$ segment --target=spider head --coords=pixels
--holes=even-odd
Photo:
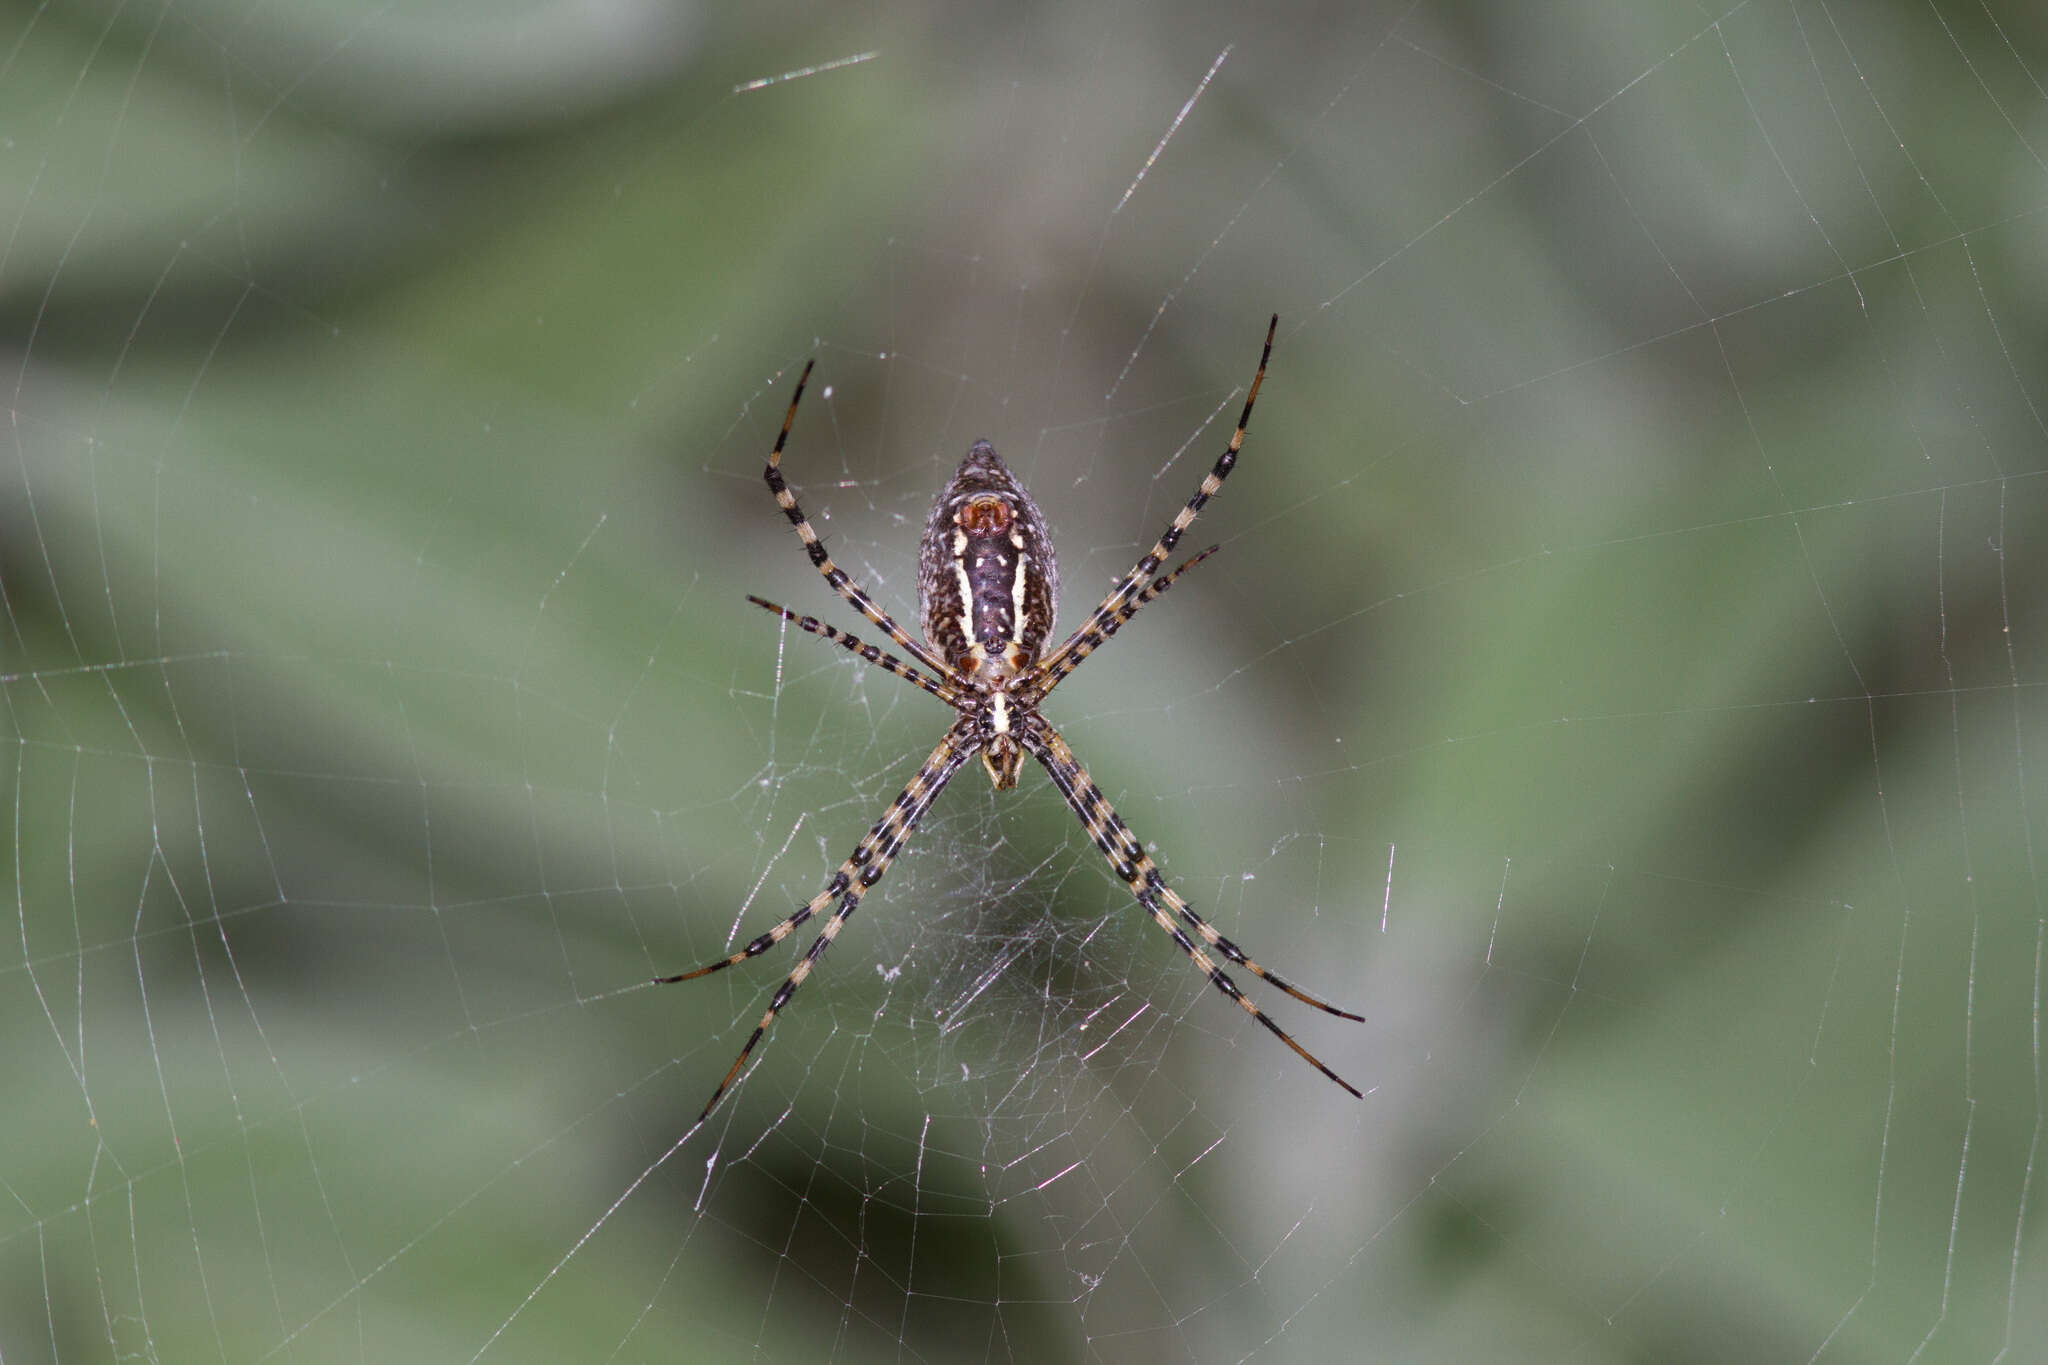
[[[977,713],[981,744],[980,757],[996,791],[1003,791],[1015,787],[1024,754],[1012,727],[1017,715],[1010,697],[1003,691],[997,690],[990,694]]]
[[[980,758],[988,773],[995,790],[1000,791],[1012,788],[1016,785],[1024,753],[1014,739],[1007,735],[999,735],[981,750]]]

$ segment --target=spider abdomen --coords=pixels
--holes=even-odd
[[[1039,658],[1053,629],[1057,594],[1057,570],[1049,534],[1037,504],[986,440],[974,444],[950,481],[935,500],[921,546],[919,589],[922,628],[927,640],[947,664],[971,676],[996,683],[1016,676]]]

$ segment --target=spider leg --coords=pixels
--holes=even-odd
[[[1120,878],[1138,892],[1134,879],[1170,908],[1209,945],[1217,949],[1224,957],[1298,1000],[1324,1012],[1355,1022],[1365,1022],[1363,1016],[1333,1005],[1297,987],[1249,958],[1238,946],[1211,925],[1168,885],[1133,833],[1078,762],[1063,738],[1048,725],[1044,725],[1043,743],[1047,753],[1039,756],[1098,846],[1111,861]]]
[[[1211,546],[1183,563],[1171,572],[1154,579],[1123,608],[1113,614],[1103,628],[1090,639],[1076,643],[1073,649],[1047,670],[1041,670],[1038,676],[1042,679],[1028,694],[1035,705],[1085,658],[1109,639],[1142,607],[1169,589],[1180,576],[1219,551],[1221,546]]]
[[[883,815],[862,838],[819,895],[735,953],[689,972],[655,979],[657,984],[683,982],[737,965],[781,941],[835,898],[840,902],[818,936],[774,994],[768,1008],[699,1116],[699,1124],[708,1117],[738,1076],[766,1032],[856,909],[867,890],[875,886],[930,806],[976,747],[966,723],[949,730]]]
[[[1208,944],[1236,964],[1292,996],[1323,1011],[1359,1022],[1362,1017],[1327,1003],[1295,987],[1249,959],[1238,947],[1202,919],[1166,884],[1129,829],[1072,754],[1061,735],[1042,722],[1025,730],[1019,739],[1047,771],[1069,805],[1131,893],[1215,987],[1320,1072],[1356,1098],[1364,1095],[1302,1046],[1243,993],[1228,974],[1197,946],[1167,912],[1169,907]]]
[[[1084,623],[1035,667],[1034,679],[1065,677],[1071,666],[1061,667],[1068,655],[1078,650],[1084,657],[1114,632],[1109,623],[1121,613],[1138,609],[1132,600],[1140,594],[1140,584],[1157,572],[1184,534],[1233,469],[1267,366],[1277,326],[1277,313],[1271,319],[1259,365],[1249,389],[1240,419],[1226,448],[1185,505],[1151,548],[1117,583]],[[1050,690],[1051,682],[1039,683],[1039,695]]]
[[[834,563],[780,472],[779,462],[807,381],[815,362],[808,361],[801,375],[780,432],[764,469],[764,478],[778,505],[796,530],[811,560],[828,584],[915,661],[934,674],[945,675],[946,668],[926,646],[910,637],[855,581]]]
[[[959,695],[950,684],[936,680],[888,653],[812,616],[800,615],[780,605],[749,594],[746,600],[777,615],[806,632],[823,637],[851,651],[867,662],[905,680],[950,704],[959,705]]]

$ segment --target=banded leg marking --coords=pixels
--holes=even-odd
[[[1033,705],[1039,704],[1062,679],[1075,670],[1084,659],[1114,636],[1137,611],[1173,586],[1180,576],[1219,551],[1221,545],[1211,546],[1184,562],[1170,573],[1155,579],[1123,608],[1114,613],[1100,630],[1088,630],[1073,641],[1071,650],[1047,669],[1041,670],[1037,681],[1028,693]]]
[[[1239,965],[1290,996],[1321,1011],[1355,1022],[1366,1022],[1362,1015],[1340,1008],[1300,988],[1249,958],[1242,949],[1210,924],[1164,881],[1163,876],[1128,826],[1079,763],[1061,737],[1047,725],[1044,741],[1053,761],[1069,774],[1060,785],[1072,808],[1118,875],[1137,895],[1141,885],[1166,904],[1206,942],[1234,964]]]
[[[1130,831],[1073,756],[1063,739],[1049,725],[1026,733],[1022,741],[1049,774],[1069,805],[1134,897],[1219,990],[1325,1076],[1358,1099],[1364,1095],[1307,1050],[1256,1005],[1214,961],[1194,943],[1168,913],[1169,906],[1212,948],[1282,991],[1325,1012],[1362,1023],[1362,1016],[1338,1008],[1302,991],[1258,965],[1198,915],[1165,883]]]
[[[801,397],[815,361],[806,362],[780,432],[764,469],[764,479],[777,503],[798,534],[812,563],[835,591],[890,638],[892,642],[931,673],[943,676],[947,669],[923,644],[910,637],[855,581],[834,563],[780,472],[779,464]]]
[[[804,631],[824,638],[842,646],[869,663],[909,682],[950,704],[959,705],[959,694],[948,684],[934,679],[892,655],[812,616],[798,614],[783,606],[750,594],[746,600],[779,616]]]
[[[735,953],[687,973],[655,979],[658,985],[694,979],[741,963],[781,941],[836,897],[840,902],[818,936],[774,994],[768,1008],[699,1116],[698,1123],[707,1119],[739,1075],[752,1052],[856,909],[865,893],[877,884],[926,811],[973,751],[967,726],[957,724],[942,740],[883,815],[857,845],[819,895]]]
[[[1265,375],[1277,327],[1277,313],[1271,318],[1259,365],[1249,389],[1240,419],[1226,448],[1186,504],[1151,548],[1117,583],[1085,622],[1037,667],[1039,676],[1049,676],[1086,635],[1102,632],[1112,618],[1127,607],[1145,579],[1156,573],[1189,527],[1234,468],[1254,404]]]

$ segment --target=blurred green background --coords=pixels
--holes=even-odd
[[[0,22],[0,651],[13,918],[0,979],[0,1357],[29,1361],[2019,1360],[2048,1338],[2042,1126],[2048,478],[2048,20],[2017,3],[727,8],[606,0],[414,6],[168,1],[19,6]],[[798,365],[819,362],[785,465],[840,562],[907,618],[924,509],[973,438],[996,440],[1052,519],[1071,624],[1182,502],[1224,440],[1273,310],[1281,333],[1244,459],[1189,541],[1225,547],[1062,688],[1047,710],[1185,894],[1270,965],[1368,1015],[1362,1027],[1269,1001],[1306,1044],[1371,1094],[1352,1102],[1217,998],[1126,898],[1041,776],[999,799],[967,771],[792,1005],[713,1124],[677,1146],[789,962],[653,989],[809,898],[938,737],[942,706],[746,605],[753,591],[850,626],[758,481]]]

